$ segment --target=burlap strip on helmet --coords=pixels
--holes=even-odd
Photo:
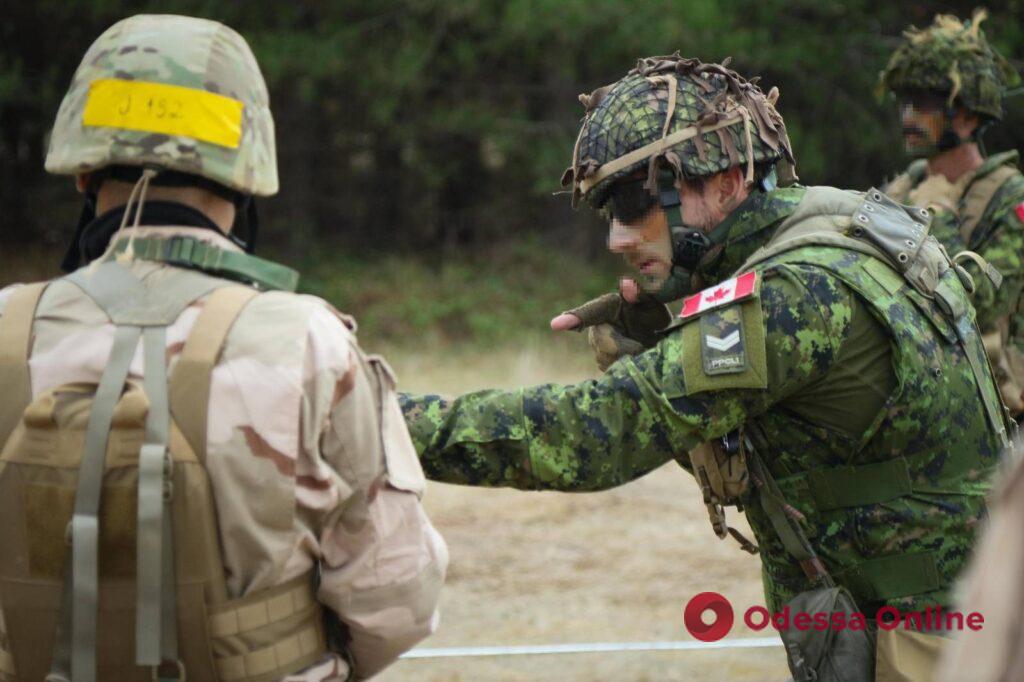
[[[601,181],[623,168],[651,157],[663,154],[672,147],[695,136],[730,126],[745,119],[741,114],[735,114],[711,126],[702,128],[695,126],[688,127],[635,150],[601,166],[590,176],[579,181],[578,186],[580,191],[584,194]]]

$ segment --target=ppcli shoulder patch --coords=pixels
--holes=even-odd
[[[685,299],[679,317],[683,319],[691,318],[707,311],[721,307],[746,298],[755,294],[757,287],[758,274],[755,270],[722,282]]]
[[[701,353],[704,373],[710,376],[725,374],[740,373],[746,370],[747,366],[744,337],[743,315],[740,307],[734,306],[707,313],[700,318]]]

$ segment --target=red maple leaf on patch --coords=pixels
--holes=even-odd
[[[722,299],[729,293],[727,289],[721,287],[716,290],[712,292],[705,297],[705,301],[709,302],[714,302]]]

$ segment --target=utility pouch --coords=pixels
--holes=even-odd
[[[752,554],[759,552],[757,546],[732,527],[728,526],[724,509],[725,505],[735,505],[740,512],[742,505],[741,498],[749,487],[749,476],[746,461],[746,455],[742,440],[738,431],[733,431],[720,438],[700,444],[688,453],[693,473],[700,487],[704,503],[708,511],[710,522],[717,536],[724,539],[728,535],[732,535],[744,550]]]
[[[786,604],[790,613],[829,614],[829,627],[824,630],[812,628],[801,630],[791,627],[779,631],[786,651],[788,663],[794,682],[861,682],[874,679],[875,665],[875,643],[872,634],[866,630],[832,629],[831,624],[835,614],[841,614],[844,623],[849,623],[857,607],[850,593],[843,587],[831,586],[801,592]]]

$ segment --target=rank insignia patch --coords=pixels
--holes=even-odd
[[[700,319],[701,353],[704,373],[709,376],[727,374],[742,373],[748,368],[743,335],[743,319],[742,310],[738,305],[706,313]]]

